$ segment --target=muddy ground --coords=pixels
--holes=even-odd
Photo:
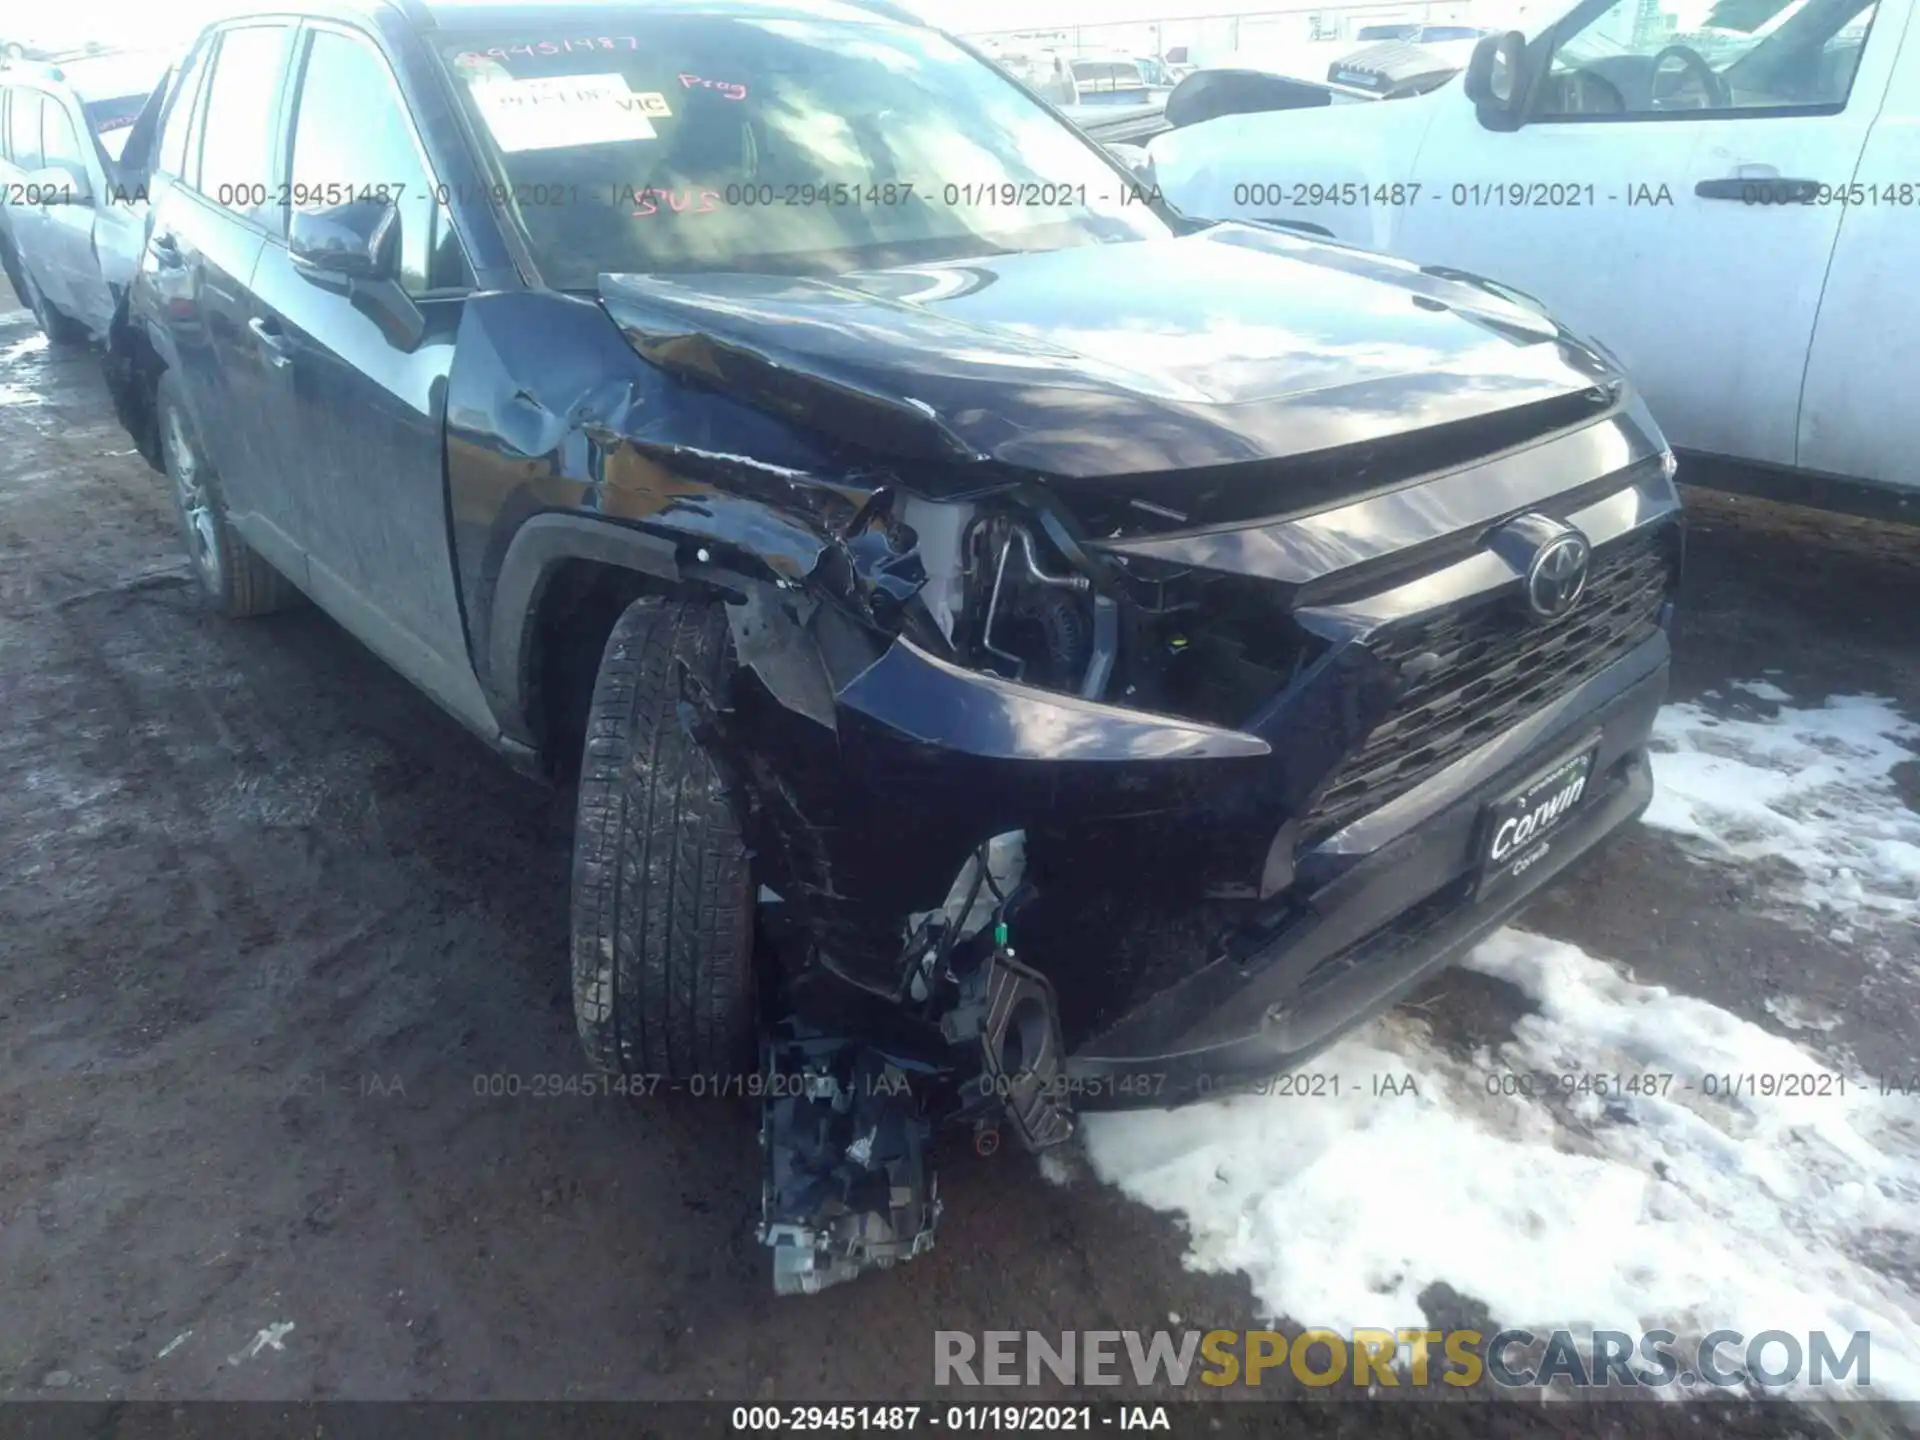
[[[934,1253],[896,1272],[806,1300],[775,1302],[755,1236],[758,1170],[752,1110],[723,1101],[487,1097],[488,1078],[580,1073],[564,963],[569,800],[520,779],[326,618],[310,610],[242,624],[205,615],[188,588],[165,490],[113,422],[91,353],[53,350],[0,290],[0,1038],[0,1398],[878,1398],[928,1393],[935,1328],[1158,1328],[1172,1311],[1199,1327],[1259,1325],[1245,1282],[1187,1273],[1177,1226],[1095,1183],[1050,1186],[1018,1152],[983,1161],[952,1144],[943,1153],[944,1224]],[[1675,682],[1681,696],[1769,670],[1798,694],[1876,691],[1920,717],[1920,533],[1708,497],[1696,504]],[[1526,921],[1775,1029],[1763,1000],[1782,989],[1838,1014],[1834,1034],[1869,1073],[1912,1068],[1919,1029],[1910,977],[1747,903],[1755,876],[1684,861],[1668,840],[1636,830]],[[1492,1433],[1467,1407],[1314,1405],[1289,1412],[1289,1426],[1313,1433],[1472,1435]],[[1440,1032],[1466,1044],[1503,1030],[1521,1003],[1497,981],[1451,975],[1424,998]],[[1595,1431],[1700,1435],[1699,1417],[1645,1405]],[[1805,1416],[1777,1410],[1737,1417],[1745,1433],[1793,1433]]]

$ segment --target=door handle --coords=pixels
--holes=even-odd
[[[248,329],[268,354],[269,362],[276,368],[283,368],[291,362],[291,349],[288,339],[276,322],[264,317],[253,317],[248,322]]]
[[[1698,181],[1693,190],[1698,198],[1737,201],[1750,205],[1784,205],[1809,203],[1816,197],[1820,188],[1820,182],[1808,179],[1768,176],[1764,177],[1725,177]]]

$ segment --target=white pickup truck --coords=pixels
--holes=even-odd
[[[1912,0],[1584,0],[1516,31],[1482,40],[1465,72],[1429,94],[1384,104],[1228,116],[1153,138],[1152,171],[1167,198],[1190,215],[1277,222],[1431,266],[1469,270],[1524,292],[1617,354],[1698,480],[1852,509],[1920,517],[1920,28]]]

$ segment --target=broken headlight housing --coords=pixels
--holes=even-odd
[[[926,582],[918,591],[922,623],[937,630],[953,658],[965,666],[1049,690],[1208,723],[1237,726],[1293,681],[1325,647],[1294,622],[1283,591],[1267,582],[1126,555],[1091,556],[1057,513],[1042,504],[953,503],[912,500],[902,515],[914,532]]]
[[[904,515],[918,537],[927,581],[921,595],[927,611],[962,664],[1042,688],[1093,698],[1103,696],[1113,672],[1118,648],[1118,607],[1113,597],[1103,593],[1076,542],[1058,518],[1042,511],[982,504],[910,501]]]

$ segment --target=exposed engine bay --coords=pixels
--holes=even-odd
[[[1028,874],[1028,843],[1053,847],[1049,874],[1072,895],[1097,889],[1062,854],[1080,847],[1071,834],[1000,833],[968,855],[942,906],[909,916],[888,997],[914,1034],[895,1047],[855,1026],[856,1039],[794,1018],[768,1050],[763,1239],[773,1249],[776,1291],[805,1294],[913,1256],[930,1245],[940,1209],[930,1158],[938,1131],[968,1135],[977,1153],[992,1156],[1007,1137],[1034,1153],[1072,1138],[1077,1098],[1126,1084],[1151,1104],[1159,1081],[1153,1070],[1089,1080],[1070,1072],[1066,1057],[1109,1017],[1182,976],[1107,976],[1112,1004],[1063,1007],[1050,974],[1020,959],[1021,920],[1038,893]],[[1334,646],[1298,622],[1272,584],[1085,544],[1071,519],[1040,504],[1031,509],[1003,498],[953,504],[904,495],[864,514],[872,589],[866,595],[929,653],[970,671],[1084,701],[1106,701],[1239,734]],[[1202,916],[1214,954],[1237,963],[1271,952],[1298,909],[1281,900],[1295,873],[1270,850],[1259,874],[1223,879],[1207,844],[1198,866],[1165,868],[1163,915]],[[1084,990],[1089,977],[1058,961],[1063,935],[1056,923],[1043,940],[1054,974]],[[1423,649],[1401,678],[1418,683],[1441,659]],[[1663,595],[1668,569],[1661,561],[1655,591]]]

